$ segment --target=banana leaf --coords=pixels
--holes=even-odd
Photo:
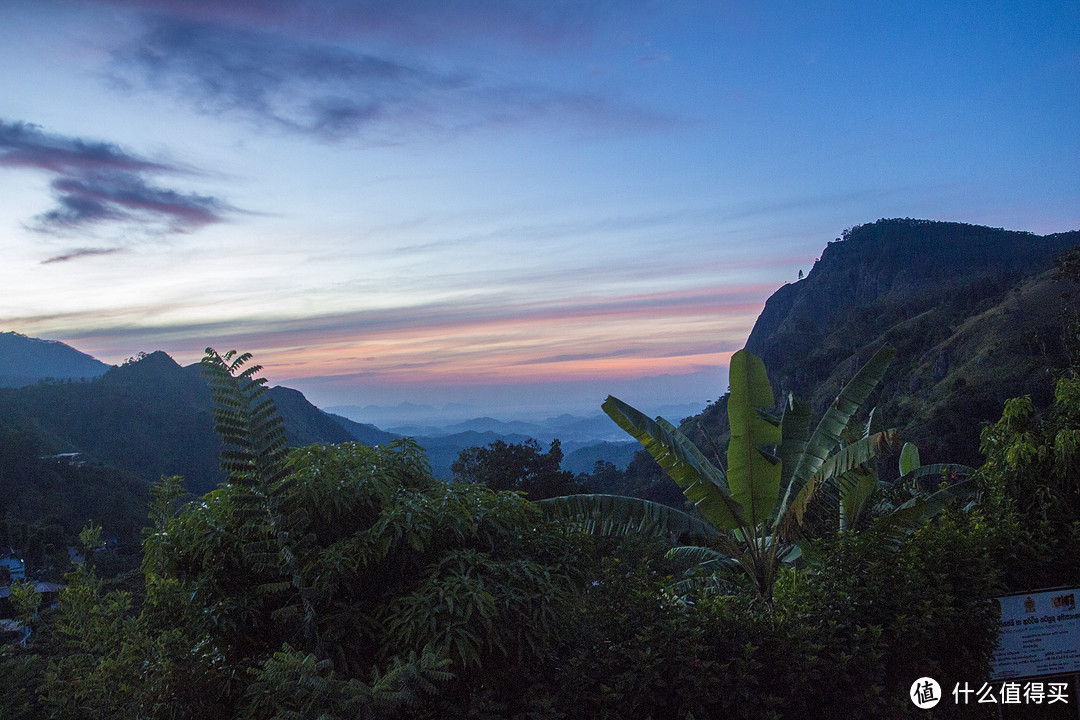
[[[865,513],[872,497],[879,484],[878,474],[875,469],[867,467],[858,467],[843,475],[837,483],[841,486],[840,505],[839,530],[844,531],[858,526],[860,520]]]
[[[693,562],[698,570],[709,570],[719,566],[727,566],[734,565],[735,561],[729,555],[709,547],[691,545],[687,546],[679,546],[672,548],[665,554],[665,558]]]
[[[863,366],[841,391],[823,417],[806,443],[806,447],[796,466],[782,502],[778,516],[783,518],[788,512],[787,505],[803,488],[839,444],[841,435],[854,415],[880,381],[897,352],[891,345],[886,344]]]
[[[591,534],[603,536],[620,536],[628,534],[648,534],[668,538],[672,537],[693,536],[717,537],[719,532],[706,522],[689,514],[661,504],[637,498],[599,494],[579,494],[546,499],[536,502],[546,519],[568,521],[578,529]]]
[[[781,480],[784,484],[790,482],[799,459],[805,450],[806,444],[810,434],[811,408],[809,403],[797,400],[789,392],[781,420],[782,441],[777,453],[781,460]]]
[[[939,513],[950,503],[971,497],[976,491],[975,482],[964,481],[943,488],[929,495],[918,495],[878,520],[886,534],[888,547],[895,550],[905,537],[917,529],[928,519]]]
[[[729,529],[740,527],[744,522],[744,509],[734,498],[723,472],[710,463],[696,446],[672,425],[662,418],[651,419],[631,406],[610,395],[601,408],[624,430],[641,444],[682,490],[684,494],[714,527]]]
[[[781,474],[781,460],[770,449],[781,445],[782,440],[780,422],[762,410],[772,408],[774,402],[772,389],[762,360],[743,349],[733,354],[730,364],[730,393],[727,404],[731,435],[727,455],[727,481],[733,497],[742,507],[750,528],[769,520],[779,498]]]
[[[830,501],[842,503],[845,492],[855,492],[856,488],[845,485],[839,481],[847,474],[860,467],[868,465],[880,455],[888,453],[899,444],[899,435],[894,428],[865,437],[833,454],[823,463],[786,508],[782,509],[777,521],[780,538],[794,539],[803,522],[805,514],[813,497],[820,492],[828,493]]]
[[[899,457],[899,472],[902,477],[917,470],[920,466],[920,460],[918,448],[912,443],[905,443]]]
[[[935,487],[943,481],[957,483],[966,479],[976,472],[975,468],[963,464],[949,463],[938,463],[918,467],[903,475],[895,482],[899,484],[912,484],[921,489],[923,485],[932,483]]]

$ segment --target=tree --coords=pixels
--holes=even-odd
[[[609,461],[597,459],[594,463],[592,473],[582,473],[576,478],[585,485],[591,492],[609,492],[625,483],[625,473]]]
[[[540,523],[538,510],[520,496],[469,483],[447,483],[434,479],[422,449],[408,438],[374,448],[353,443],[302,448],[286,454],[278,418],[247,355],[219,355],[209,348],[204,363],[217,407],[215,420],[224,442],[223,467],[230,472],[229,482],[171,517],[169,509],[180,491],[166,482],[155,493],[155,530],[147,537],[144,568],[155,610],[149,624],[162,628],[182,617],[185,637],[201,649],[193,656],[207,659],[194,674],[209,683],[202,695],[270,712],[266,693],[297,700],[296,712],[372,714],[396,692],[401,708],[454,673],[458,686],[485,678],[480,665],[503,667],[545,651],[558,638],[583,577],[578,544],[558,526]],[[556,442],[547,456],[556,466],[562,455]]]
[[[547,452],[542,452],[539,443],[531,438],[521,443],[509,444],[500,439],[485,447],[473,446],[462,450],[451,469],[457,479],[467,482],[484,484],[496,491],[511,490],[523,492],[528,499],[535,500],[584,492],[584,486],[576,480],[573,472],[561,470],[563,455],[559,439],[552,441]]]
[[[537,509],[519,496],[468,483],[445,483],[431,477],[421,450],[411,441],[401,440],[375,449],[360,445],[312,446],[294,451],[287,459],[288,473],[271,491],[276,499],[278,537],[285,538],[292,564],[265,550],[274,546],[268,525],[243,511],[247,496],[230,484],[189,505],[150,537],[147,555],[161,569],[157,583],[175,587],[174,596],[190,607],[191,637],[205,638],[203,646],[236,671],[304,666],[309,656],[320,676],[345,681],[369,678],[374,668],[391,667],[426,649],[450,661],[458,683],[472,683],[482,677],[481,667],[509,666],[510,661],[543,653],[558,638],[582,578],[578,551],[559,528],[539,522]],[[246,692],[246,680],[227,692],[233,698]]]
[[[848,382],[811,434],[809,406],[788,395],[781,417],[773,417],[774,396],[762,361],[744,349],[732,355],[730,370],[730,394],[726,403],[731,434],[726,454],[726,471],[714,440],[710,449],[718,463],[714,464],[674,426],[662,418],[653,420],[612,396],[602,406],[610,417],[641,444],[676,482],[713,530],[719,556],[735,562],[752,581],[758,598],[768,603],[781,561],[796,559],[801,550],[795,545],[811,502],[823,488],[836,487],[841,494],[854,485],[840,480],[898,445],[898,435],[892,430],[869,434],[841,448],[841,435],[883,375],[896,352],[886,344]],[[548,503],[553,514],[574,515],[567,504],[561,501]],[[642,502],[625,499],[601,501],[623,507]],[[577,500],[579,509],[589,500]]]
[[[1036,412],[1029,396],[1007,400],[1000,421],[982,431],[981,448],[987,459],[984,471],[992,475],[1002,484],[1007,495],[1015,502],[1021,512],[1064,522],[1073,521],[1080,516],[1080,377],[1065,376],[1056,383],[1053,407],[1042,417]]]
[[[1016,534],[1007,550],[1010,589],[1020,591],[1073,583],[1080,574],[1080,415],[1080,377],[1071,373],[1059,378],[1055,388],[1054,404],[1044,413],[1037,412],[1029,395],[1006,400],[1001,418],[982,432],[981,447],[987,458],[979,473],[989,496],[1002,498],[1003,506],[1000,510],[1003,520],[1012,518],[1016,525]]]

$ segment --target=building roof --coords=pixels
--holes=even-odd
[[[66,586],[53,583],[43,582],[37,582],[34,588],[35,593],[47,593],[56,592]],[[11,589],[10,586],[0,586],[0,599],[9,597],[11,593]]]

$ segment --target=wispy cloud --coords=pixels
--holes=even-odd
[[[144,11],[181,20],[286,32],[302,36],[336,40],[351,39],[388,41],[399,45],[422,46],[475,43],[478,38],[556,51],[587,42],[596,32],[600,22],[615,13],[624,15],[639,3],[629,0],[583,3],[578,0],[547,0],[540,4],[532,0],[457,0],[452,3],[429,2],[425,0],[311,0],[301,3],[290,0],[232,0],[226,3],[215,0],[97,0],[102,3]]]
[[[116,171],[131,172],[164,171],[176,172],[178,168],[137,157],[123,150],[115,144],[46,134],[36,125],[23,122],[4,122],[0,119],[0,166],[33,168],[59,174],[71,175],[83,171]]]
[[[112,77],[120,88],[164,91],[206,114],[234,116],[260,125],[331,139],[358,136],[375,143],[398,143],[408,135],[457,133],[500,124],[515,124],[546,118],[584,127],[653,127],[670,124],[669,117],[590,90],[555,88],[539,80],[508,83],[488,77],[483,70],[460,68],[445,56],[435,60],[424,54],[376,42],[370,51],[365,43],[334,44],[271,24],[252,10],[253,16],[230,17],[227,23],[216,13],[199,13],[210,20],[191,21],[191,13],[160,15],[149,18],[145,34],[113,54]],[[420,8],[402,6],[392,15],[394,23],[405,22],[400,13],[427,16]]]
[[[64,262],[85,257],[107,255],[123,252],[121,248],[78,248],[56,256],[44,260],[41,264],[48,264]]]
[[[82,230],[105,223],[124,223],[159,232],[174,233],[190,232],[207,225],[224,221],[227,214],[236,209],[214,196],[183,192],[155,185],[146,176],[158,174],[189,175],[193,170],[180,165],[147,159],[125,150],[116,144],[46,133],[39,126],[23,122],[5,122],[0,119],[0,167],[36,170],[52,176],[50,187],[56,201],[56,207],[36,216],[31,227],[38,232],[63,233]],[[77,252],[64,260],[83,256]]]
[[[72,228],[88,223],[106,220],[120,220],[157,219],[164,220],[172,232],[185,232],[223,220],[223,212],[229,209],[227,205],[211,196],[183,193],[150,185],[136,174],[115,173],[92,173],[80,178],[64,177],[51,182],[61,207],[36,217],[45,228]]]
[[[704,366],[722,364],[720,357],[742,345],[746,325],[752,322],[771,286],[750,284],[720,288],[701,288],[603,298],[567,297],[538,302],[507,297],[463,299],[403,308],[372,309],[298,318],[215,320],[154,324],[147,308],[117,309],[112,316],[98,311],[65,318],[42,319],[53,326],[77,327],[89,350],[123,358],[135,351],[130,342],[151,343],[194,360],[208,344],[221,349],[237,348],[256,352],[275,378],[363,373],[401,383],[424,383],[443,376],[478,381],[511,381],[563,377],[627,377],[668,372],[682,374]],[[20,326],[34,326],[33,318]]]

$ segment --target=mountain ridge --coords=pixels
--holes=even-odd
[[[924,462],[953,461],[979,465],[978,430],[981,423],[996,421],[1006,398],[1026,394],[1048,402],[1053,369],[1063,369],[1066,361],[1060,342],[1062,297],[1075,289],[1053,266],[1055,256],[1080,243],[1080,231],[1042,235],[955,223],[901,219],[856,226],[828,245],[805,279],[781,287],[768,299],[747,340],[746,347],[762,358],[777,390],[811,400],[819,414],[857,368],[886,341],[897,347],[897,357],[877,391],[884,424],[899,426],[903,435],[921,446]]]
[[[219,466],[221,442],[214,429],[213,408],[208,385],[197,363],[182,367],[164,351],[156,351],[109,368],[103,375],[84,383],[40,383],[20,388],[0,388],[0,429],[33,432],[54,452],[79,452],[98,462],[125,469],[147,482],[164,475],[183,475],[192,492],[205,493],[226,478]],[[299,391],[277,386],[267,389],[285,423],[288,443],[301,446],[315,442],[338,443],[356,439],[351,433],[305,399]]]
[[[148,482],[164,475],[183,475],[192,492],[205,493],[226,478],[219,466],[221,443],[213,427],[213,410],[208,387],[197,363],[183,367],[164,351],[142,353],[119,366],[111,366],[99,377],[80,383],[37,383],[20,388],[0,388],[0,429],[30,429],[53,452],[74,452],[130,473]],[[377,445],[409,434],[426,450],[435,474],[449,478],[451,466],[463,448],[495,442],[521,443],[532,437],[546,443],[559,436],[557,428],[483,418],[446,427],[406,428],[406,432],[392,432],[326,412],[312,405],[300,391],[280,385],[267,388],[285,424],[288,445],[331,444],[353,441]],[[563,416],[550,422],[561,421],[568,428],[593,428],[587,435],[566,440],[567,464],[584,471],[590,469],[593,457],[623,462],[627,453],[608,440],[620,439],[621,431],[604,416],[589,418]],[[603,423],[603,432],[595,430],[596,423]],[[50,345],[69,347],[53,340]]]
[[[0,333],[0,387],[21,387],[45,380],[76,380],[91,379],[105,373],[110,366],[62,342],[30,337],[13,331]]]

